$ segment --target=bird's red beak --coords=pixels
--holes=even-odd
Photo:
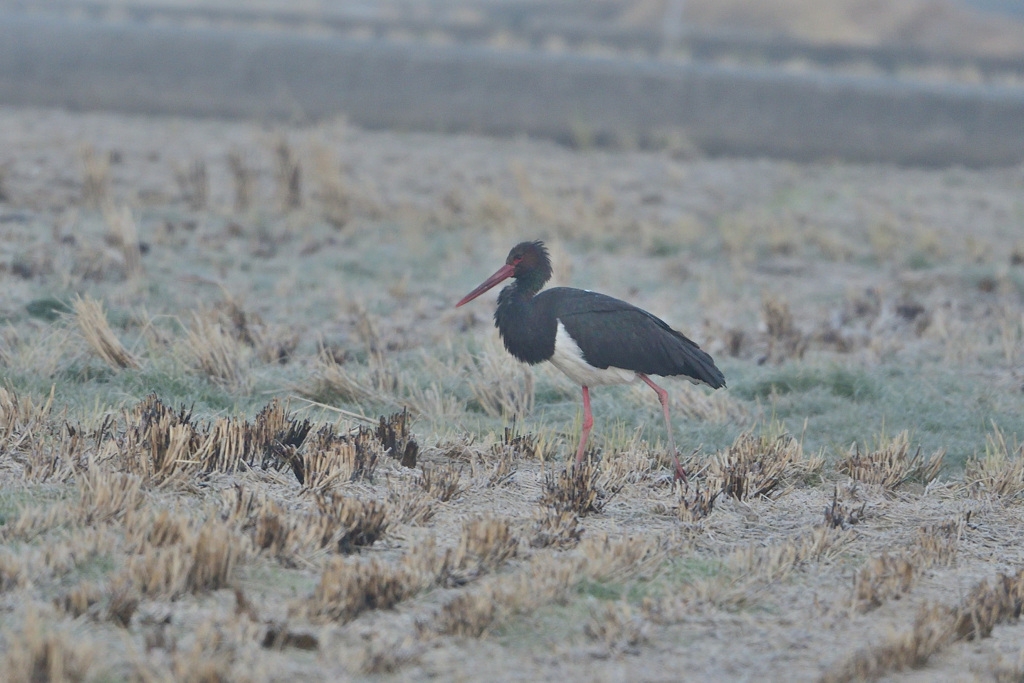
[[[511,276],[515,274],[515,266],[506,264],[456,304],[457,308],[472,300]]]

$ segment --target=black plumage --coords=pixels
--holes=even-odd
[[[461,306],[511,276],[515,281],[500,292],[494,319],[506,349],[519,360],[531,364],[551,360],[570,376],[589,377],[590,370],[580,371],[578,362],[555,357],[560,324],[571,341],[566,340],[574,353],[592,370],[620,369],[636,374],[593,378],[599,383],[630,381],[619,376],[642,379],[658,393],[668,422],[667,393],[649,379],[647,375],[680,376],[717,388],[725,387],[725,378],[710,356],[695,343],[654,315],[628,303],[599,293],[563,287],[540,291],[552,273],[548,252],[541,242],[522,242],[510,251],[505,265],[456,305]],[[583,383],[585,417],[583,435],[577,455],[580,460],[591,423],[588,386]],[[677,460],[677,476],[682,472]]]
[[[542,317],[553,316],[561,323],[580,348],[587,363],[601,369],[616,367],[650,375],[671,376],[683,375],[695,381],[703,382],[714,388],[725,386],[725,379],[711,357],[692,341],[655,316],[626,302],[596,292],[560,287],[544,291],[533,298],[533,304]]]

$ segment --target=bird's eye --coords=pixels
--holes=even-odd
[[[518,265],[521,261],[522,263],[523,258],[522,256],[518,256],[513,259],[513,265]]]

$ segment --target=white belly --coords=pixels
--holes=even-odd
[[[634,371],[612,367],[604,369],[594,368],[585,362],[582,351],[565,329],[563,325],[559,320],[557,330],[554,353],[550,359],[551,363],[576,383],[580,385],[589,387],[602,385],[627,384],[636,380],[637,376]]]

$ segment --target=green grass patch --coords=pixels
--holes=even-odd
[[[783,395],[821,389],[832,395],[853,401],[865,401],[877,398],[879,394],[879,387],[877,382],[865,372],[836,365],[825,367],[816,367],[793,363],[771,371],[767,376],[749,383],[739,383],[733,390],[734,395],[751,400],[768,398],[774,395]]]

